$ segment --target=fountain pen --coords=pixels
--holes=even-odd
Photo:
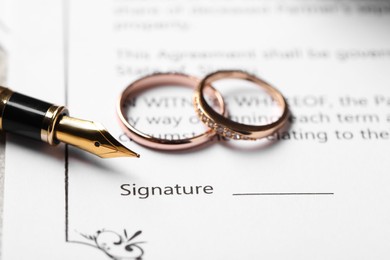
[[[138,157],[140,155],[128,149],[121,144],[99,123],[75,118],[69,116],[66,106],[58,106],[21,94],[0,86],[0,129],[4,131],[20,135],[48,143],[51,145],[56,145],[61,142],[71,145],[89,152],[103,158],[128,157]]]

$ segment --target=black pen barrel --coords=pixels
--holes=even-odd
[[[6,88],[0,87],[0,116],[0,128],[6,131],[34,139],[39,140],[52,144],[56,144],[54,132],[57,123],[61,116],[67,114],[66,108],[62,106],[57,106],[10,90]]]

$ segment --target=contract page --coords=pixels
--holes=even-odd
[[[8,135],[6,147],[3,259],[41,258],[72,259],[380,259],[390,258],[389,189],[390,85],[390,5],[388,1],[324,1],[310,0],[266,1],[262,0],[170,1],[145,0],[53,1],[48,6],[42,1],[19,1],[13,4],[15,36],[10,56],[9,87],[55,103],[67,105],[72,116],[100,122],[124,145],[140,154],[140,158],[102,159],[69,146],[53,147]],[[184,73],[200,79],[216,70],[244,70],[265,80],[282,92],[290,107],[289,127],[258,141],[232,140],[216,136],[208,145],[194,150],[175,152],[160,151],[139,145],[125,134],[119,123],[116,108],[120,93],[135,80],[154,73]],[[178,139],[206,131],[197,117],[192,103],[193,89],[162,85],[131,97],[125,102],[126,118],[137,129],[159,138]],[[232,81],[214,85],[224,96],[231,120],[251,125],[268,124],[277,106],[267,95],[245,82]]]

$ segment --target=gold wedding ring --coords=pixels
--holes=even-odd
[[[195,147],[210,141],[217,134],[210,129],[206,129],[204,133],[188,138],[170,140],[172,139],[163,139],[157,138],[142,132],[129,123],[129,122],[126,118],[126,102],[129,98],[134,97],[140,92],[147,89],[165,86],[183,86],[195,89],[199,83],[200,80],[194,77],[188,75],[177,73],[159,73],[151,75],[139,79],[129,85],[121,94],[117,107],[117,112],[122,128],[130,138],[141,145],[155,149],[164,150],[181,150]],[[211,86],[206,89],[210,90],[209,95],[214,98],[215,97],[217,102],[218,112],[225,115],[225,107],[223,97]]]
[[[194,95],[194,106],[197,113],[202,122],[206,124],[211,129],[220,135],[231,139],[242,140],[253,140],[260,139],[273,134],[284,126],[288,119],[289,112],[286,100],[280,92],[266,82],[259,78],[246,72],[234,70],[227,70],[225,71],[218,71],[208,75],[199,83]],[[205,87],[211,86],[212,83],[222,79],[240,79],[252,82],[264,90],[278,105],[282,111],[281,116],[275,121],[266,125],[251,125],[243,124],[233,121],[222,114],[214,110],[206,101],[204,94]]]

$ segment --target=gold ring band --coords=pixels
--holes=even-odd
[[[202,122],[219,134],[225,137],[233,139],[254,140],[263,138],[272,134],[280,129],[284,126],[288,119],[289,112],[286,100],[280,92],[269,84],[261,79],[244,71],[232,70],[222,70],[209,74],[199,83],[194,95],[194,106],[198,115]],[[203,93],[206,86],[210,86],[214,82],[221,79],[229,79],[229,78],[246,80],[254,83],[267,92],[277,103],[282,110],[281,116],[276,121],[266,125],[249,125],[243,124],[233,121],[221,114],[217,112],[207,103]]]
[[[126,135],[136,142],[144,146],[161,150],[181,150],[195,147],[210,141],[217,133],[208,128],[204,133],[189,138],[177,139],[174,140],[157,138],[142,132],[129,123],[125,115],[125,108],[126,101],[131,97],[133,97],[143,90],[157,87],[170,85],[179,86],[184,86],[192,88],[196,88],[200,80],[194,77],[185,74],[177,73],[157,73],[139,79],[129,85],[121,94],[117,107],[117,112],[120,122],[120,124]],[[225,114],[225,105],[222,96],[214,88],[209,87],[212,97],[216,97],[218,107],[221,114]]]

